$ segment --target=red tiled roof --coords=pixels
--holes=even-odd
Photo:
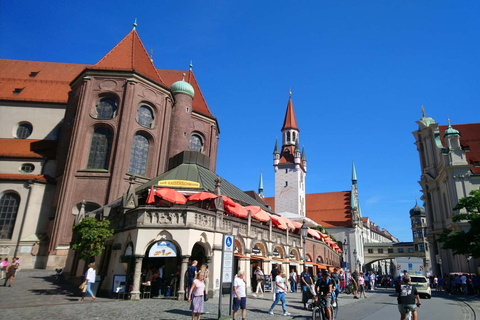
[[[117,70],[132,71],[141,74],[158,83],[163,84],[163,82],[145,48],[136,31],[132,30],[109,52],[98,62],[90,68],[94,69],[109,70]]]
[[[200,89],[197,81],[193,72],[193,71],[170,70],[164,69],[156,69],[161,76],[164,81],[165,85],[169,87],[174,83],[183,79],[183,73],[187,74],[185,80],[193,87],[195,93],[193,101],[192,106],[195,111],[207,116],[214,118],[210,111],[202,93]]]
[[[351,191],[342,191],[340,192],[319,193],[313,194],[307,194],[305,199],[306,207],[306,216],[326,228],[335,227],[345,227],[352,226],[350,207],[350,199]]]
[[[275,212],[275,197],[266,197],[268,198],[263,198],[263,200],[266,204],[270,206],[272,211]]]
[[[461,136],[460,139],[461,146],[464,148],[468,146],[471,151],[466,151],[467,162],[470,164],[474,164],[474,162],[480,162],[480,123],[473,123],[469,124],[458,124],[452,125],[453,128],[459,131]],[[445,131],[448,127],[447,125],[439,126],[440,136],[442,140],[444,146],[446,145],[444,140],[443,135]],[[480,174],[480,167],[472,166],[471,171],[475,174]]]
[[[364,224],[368,223],[368,217],[362,217],[362,221]]]
[[[0,139],[0,157],[13,158],[36,158],[40,159],[46,157],[50,159],[54,159],[56,157],[56,153],[58,142],[53,140],[42,140],[20,139]]]
[[[61,103],[66,103],[68,99],[68,93],[70,90],[70,82],[88,65],[79,64],[27,61],[0,59],[0,100],[30,101]],[[15,89],[24,89],[18,94],[13,93]],[[29,75],[33,72],[39,72],[34,78]]]
[[[295,129],[299,131],[296,120],[295,114],[291,97],[290,97],[288,102],[287,107],[286,113],[283,126],[281,130],[282,131],[286,129]]]
[[[307,194],[305,199],[306,205],[306,216],[326,228],[337,227],[351,227],[352,225],[350,206],[350,199],[351,191],[342,191],[340,192],[319,193],[313,194]],[[262,199],[270,206],[275,213],[275,197],[270,197]]]
[[[51,183],[55,183],[55,179],[47,175],[42,175],[22,174],[12,174],[0,173],[0,181],[2,180],[17,181],[17,180],[24,181],[29,180],[45,182]]]

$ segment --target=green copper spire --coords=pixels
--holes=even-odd
[[[350,206],[352,210],[355,209],[356,209],[357,205],[356,207],[355,194],[352,187],[351,196],[351,201]]]
[[[362,218],[362,216],[360,204],[358,204],[358,209],[359,217]]]
[[[353,158],[352,160],[352,183],[355,184],[356,184],[357,180],[356,172]]]
[[[444,138],[451,135],[460,135],[459,131],[453,128],[452,127],[450,123],[450,119],[448,117],[448,127],[446,131],[445,131],[443,136]]]
[[[259,196],[262,198],[264,197],[263,192],[263,180],[262,169],[260,173],[260,178],[258,192]]]
[[[295,144],[295,152],[300,152],[299,146],[299,142],[297,137]]]
[[[276,154],[280,154],[279,151],[278,144],[278,140],[277,138],[275,143],[274,154],[273,152],[274,156]]]
[[[304,146],[302,146],[302,152],[301,159],[302,161],[306,161],[306,154],[305,156]]]
[[[136,17],[133,25],[133,30],[136,30],[137,24],[137,19]]]

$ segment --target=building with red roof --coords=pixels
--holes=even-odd
[[[418,129],[413,132],[416,142],[417,150],[419,154],[421,173],[419,184],[421,185],[423,194],[421,198],[424,202],[428,243],[430,255],[430,260],[433,264],[432,273],[437,274],[455,272],[471,272],[470,264],[479,265],[480,260],[476,259],[467,260],[463,255],[453,255],[451,250],[443,250],[441,244],[437,242],[437,235],[441,234],[446,227],[452,230],[459,230],[470,227],[465,223],[456,223],[452,222],[452,216],[458,213],[454,208],[460,199],[469,196],[471,191],[480,189],[480,123],[456,124],[440,125],[432,118],[426,116],[422,106],[423,117],[417,121]]]
[[[140,185],[166,171],[169,165],[169,159],[183,151],[190,150],[201,152],[208,157],[210,170],[215,171],[219,129],[217,121],[209,109],[190,65],[190,70],[172,70],[156,67],[134,28],[105,55],[100,54],[96,65],[12,60],[0,59],[0,162],[0,254],[5,256],[20,255],[23,267],[63,267],[70,248],[72,226],[79,211],[91,211],[119,198],[128,188],[130,180],[135,180],[134,184]]]

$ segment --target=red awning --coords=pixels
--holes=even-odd
[[[234,205],[226,205],[225,208],[227,212],[232,214],[236,217],[245,218],[247,218],[248,214],[247,210],[245,210],[245,208],[239,204],[238,203],[234,203]]]
[[[188,201],[190,201],[194,202],[207,200],[214,199],[218,198],[218,196],[209,192],[198,192],[200,193],[196,193],[188,197]]]

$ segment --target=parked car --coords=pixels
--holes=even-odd
[[[416,287],[417,290],[420,297],[424,296],[425,298],[430,299],[431,297],[431,289],[425,276],[412,276],[414,275],[410,276],[411,280],[411,284]]]

